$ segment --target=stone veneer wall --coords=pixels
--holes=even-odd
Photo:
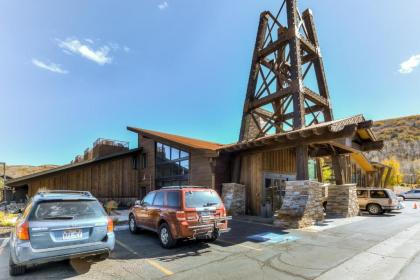
[[[222,199],[226,208],[228,215],[235,215],[233,216],[241,215],[245,215],[246,199],[246,193],[245,186],[240,184],[234,183],[223,183],[222,186]]]
[[[358,215],[359,211],[359,207],[356,189],[356,184],[346,184],[344,185],[331,185],[328,187],[327,210],[327,215],[335,216],[340,217],[353,217]]]
[[[286,228],[300,228],[307,227],[324,220],[324,213],[322,205],[323,197],[323,184],[315,181],[286,181],[286,193],[284,198],[282,207],[275,215],[274,225]]]

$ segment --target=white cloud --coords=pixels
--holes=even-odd
[[[409,59],[401,63],[400,66],[399,72],[403,74],[407,74],[411,73],[414,69],[420,65],[420,54],[412,56]]]
[[[81,42],[77,39],[67,38],[65,41],[58,40],[58,45],[64,52],[68,53],[68,52],[72,53],[77,54],[96,63],[100,65],[108,64],[112,62],[112,58],[109,54],[111,50],[111,47],[107,45],[104,45],[95,50],[90,46]],[[86,42],[90,43],[87,39]],[[92,40],[89,41],[93,42]]]
[[[33,57],[32,62],[33,64],[38,67],[55,73],[63,74],[67,74],[69,72],[66,70],[62,69],[60,65],[53,63],[46,63],[34,58]]]
[[[158,5],[158,7],[160,10],[164,10],[165,9],[169,7],[167,6],[169,6],[167,1],[164,1],[164,2]]]
[[[130,48],[126,46],[124,46],[123,49],[125,52],[130,52]]]

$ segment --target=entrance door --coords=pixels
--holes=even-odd
[[[273,217],[274,213],[282,207],[283,200],[285,195],[286,181],[296,180],[296,175],[292,174],[272,173],[266,172],[264,175],[264,180],[263,199],[261,209],[261,213],[263,217]]]

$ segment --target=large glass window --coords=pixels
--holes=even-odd
[[[189,161],[189,153],[181,150],[177,148],[173,147],[157,142],[156,145],[156,187],[159,188],[167,186],[180,186],[188,184],[190,164]]]

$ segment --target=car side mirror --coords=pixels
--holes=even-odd
[[[142,202],[140,200],[136,200],[134,205],[137,206],[141,206]]]

